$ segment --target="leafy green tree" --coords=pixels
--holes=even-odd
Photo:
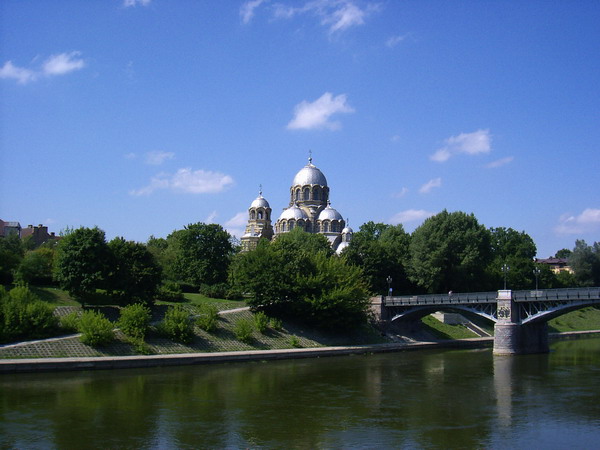
[[[446,292],[452,290],[457,292],[481,290],[485,285],[485,270],[491,260],[490,233],[484,226],[480,225],[474,215],[461,212],[450,213],[445,210],[427,220],[413,232],[410,245],[410,258],[409,278],[430,293]]]
[[[173,265],[174,269],[179,275],[181,280],[198,287],[202,284],[215,284],[227,281],[228,268],[235,251],[230,235],[219,224],[211,224],[197,223],[188,225],[182,230],[175,231],[166,239],[174,242],[176,256]]]
[[[20,239],[15,233],[8,236],[0,238],[0,284],[9,284],[13,282],[14,273],[19,266],[24,255],[24,248]]]
[[[150,237],[146,244],[149,251],[153,254],[155,259],[161,268],[164,280],[175,282],[179,281],[180,279],[175,267],[175,263],[177,255],[177,246],[174,237],[177,234],[175,233],[170,236],[170,239]]]
[[[46,247],[41,247],[35,250],[26,252],[16,272],[16,276],[17,280],[34,285],[44,285],[51,284],[53,280],[53,268],[55,253],[54,249]]]
[[[387,279],[389,275],[392,279],[392,288],[396,294],[406,294],[415,292],[416,286],[409,280],[406,272],[410,256],[409,251],[410,235],[405,232],[402,225],[393,226],[381,223],[367,222],[360,227],[359,231],[354,234],[349,246],[344,250],[343,255],[349,262],[362,268],[371,293],[386,293],[388,288]]]
[[[536,246],[532,238],[524,232],[518,232],[511,228],[499,227],[501,228],[490,228],[491,241],[492,261],[488,268],[489,281],[490,283],[488,289],[499,289],[503,284],[503,276],[502,268],[505,264],[510,268],[507,274],[507,288],[514,290],[525,289],[532,289],[535,285],[535,277],[533,272],[535,267],[534,258],[537,251]]]
[[[595,242],[590,246],[583,240],[577,240],[574,248],[567,262],[574,272],[575,278],[579,286],[587,287],[592,286],[600,286],[600,242]]]
[[[111,259],[109,250],[105,238],[105,232],[96,227],[92,228],[82,227],[72,231],[63,237],[58,245],[55,263],[55,278],[62,288],[79,301],[84,301],[86,296],[92,294],[99,288],[103,288]]]
[[[111,260],[110,268],[108,273],[106,287],[115,293],[121,304],[142,303],[151,304],[161,283],[161,271],[152,254],[144,244],[128,241],[121,237],[111,240],[108,244]]]
[[[564,248],[558,251],[557,251],[554,257],[557,258],[568,259],[572,253],[573,252],[569,249]]]

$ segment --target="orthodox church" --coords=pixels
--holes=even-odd
[[[308,163],[295,175],[290,188],[290,201],[288,207],[284,209],[273,227],[271,221],[271,209],[269,203],[262,195],[262,189],[259,193],[259,196],[252,202],[248,210],[249,216],[245,234],[241,237],[242,251],[248,251],[255,248],[261,237],[271,240],[298,227],[309,233],[322,234],[327,238],[335,252],[340,253],[349,243],[352,237],[353,230],[347,226],[341,214],[331,206],[329,199],[329,187],[323,173],[312,162],[312,158],[309,158]]]

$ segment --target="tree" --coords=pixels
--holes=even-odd
[[[507,287],[514,290],[523,289],[529,289],[535,286],[535,279],[533,271],[535,267],[534,258],[537,252],[536,246],[532,238],[524,232],[518,232],[511,228],[499,227],[501,228],[490,228],[491,241],[492,261],[488,269],[489,280],[490,284],[488,289],[497,289],[502,286],[504,274],[502,272],[502,267],[505,263],[510,269],[507,273]]]
[[[59,282],[60,286],[81,302],[99,288],[103,288],[110,261],[110,256],[108,246],[105,240],[105,233],[97,227],[91,228],[82,227],[72,231],[63,237],[58,246],[55,265],[55,279]]]
[[[173,232],[167,239],[173,241],[168,244],[174,245],[176,255],[173,264],[175,270],[179,275],[181,280],[198,287],[202,284],[213,284],[227,282],[228,268],[234,253],[234,248],[231,241],[231,237],[219,224],[211,224],[197,223],[188,225],[184,229]]]
[[[24,255],[24,249],[21,241],[16,234],[12,234],[6,237],[0,238],[0,284],[10,284],[13,280],[14,272],[18,267]]]
[[[50,284],[53,280],[53,267],[55,252],[52,248],[46,247],[41,247],[35,250],[26,252],[16,272],[16,278],[28,284],[39,285]]]
[[[596,242],[591,246],[587,244],[584,240],[577,240],[574,248],[568,260],[569,266],[573,269],[575,278],[578,284],[585,287],[592,286],[600,286],[600,243]]]
[[[555,257],[554,255],[555,258],[568,259],[572,253],[572,252],[570,249],[564,248],[556,252]]]
[[[124,238],[119,237],[110,241],[108,245],[111,261],[106,284],[107,289],[114,292],[119,299],[120,304],[142,303],[149,304],[153,301],[161,281],[161,271],[152,254],[143,244],[125,240]]]
[[[396,293],[410,293],[415,291],[416,287],[408,278],[406,270],[410,256],[409,253],[410,235],[405,232],[402,225],[393,226],[381,223],[367,222],[360,227],[359,231],[354,234],[349,246],[342,254],[349,262],[362,268],[370,290],[373,294],[387,292],[387,276],[392,277],[392,286]]]
[[[410,244],[410,258],[409,275],[410,279],[431,293],[445,292],[450,290],[459,291],[472,291],[482,289],[485,278],[485,269],[491,260],[490,233],[484,226],[480,225],[474,215],[461,212],[450,213],[445,210],[427,220],[413,232]]]

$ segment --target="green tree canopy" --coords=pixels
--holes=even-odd
[[[600,286],[600,242],[596,242],[592,245],[588,245],[584,240],[577,240],[574,248],[568,260],[569,266],[573,269],[575,278],[578,284],[585,287],[592,286]]]
[[[110,261],[110,255],[104,232],[97,227],[91,228],[81,227],[70,232],[63,237],[58,245],[55,263],[55,279],[59,282],[60,286],[75,298],[81,300],[93,293],[99,288],[103,288]]]
[[[388,286],[386,280],[388,276],[392,277],[392,287],[395,294],[407,294],[415,291],[415,285],[408,279],[407,268],[410,257],[409,251],[410,235],[405,232],[402,225],[395,226],[381,223],[375,223],[371,221],[364,224],[360,227],[359,231],[354,234],[349,246],[344,250],[343,255],[349,262],[362,268],[371,293],[381,294],[387,291]]]
[[[55,250],[49,247],[39,247],[38,249],[26,252],[26,253],[17,270],[16,275],[17,279],[26,283],[36,285],[51,284],[53,280],[53,268],[54,264]]]
[[[118,296],[121,304],[142,303],[148,304],[152,302],[161,282],[161,271],[152,254],[144,244],[128,241],[121,237],[117,237],[108,243],[111,260],[106,282],[106,287]]]
[[[490,233],[484,226],[480,225],[474,215],[461,212],[450,213],[445,210],[427,220],[413,232],[410,244],[410,257],[409,276],[411,280],[431,293],[445,292],[451,290],[458,291],[472,291],[482,289],[485,278],[485,270],[491,260]]]
[[[24,248],[20,239],[15,233],[8,236],[0,238],[0,284],[8,284],[12,283],[15,270],[17,269],[24,255]]]
[[[168,244],[174,246],[175,257],[173,263],[173,267],[176,273],[179,274],[180,280],[198,287],[202,284],[209,285],[226,282],[231,259],[235,252],[229,233],[217,224],[194,223],[187,226],[182,230],[175,231],[167,237]]]
[[[535,267],[534,258],[537,251],[536,246],[532,238],[524,232],[518,232],[511,228],[498,227],[500,228],[490,228],[492,257],[492,261],[488,269],[489,280],[490,284],[488,289],[498,289],[503,287],[503,280],[504,274],[501,267],[506,264],[509,268],[507,275],[507,288],[514,290],[523,289],[532,289],[535,285],[535,279],[533,271]]]

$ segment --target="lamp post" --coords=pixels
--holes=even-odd
[[[538,289],[538,281],[541,271],[539,267],[537,267],[533,269],[533,273],[535,277],[535,287],[536,295],[537,297]]]
[[[507,278],[507,273],[509,272],[510,268],[507,264],[503,264],[502,268],[501,269],[504,275],[504,290],[506,290]]]
[[[388,296],[391,297],[392,295],[392,289],[391,285],[392,281],[392,277],[390,276],[389,275],[386,279],[386,280],[388,284]]]

